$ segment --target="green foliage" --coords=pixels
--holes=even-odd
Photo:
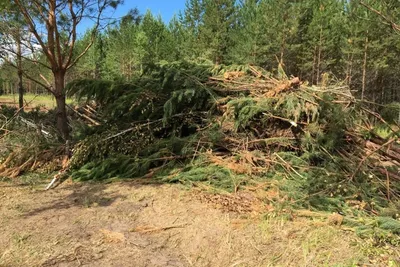
[[[142,73],[146,65],[166,61],[170,62],[186,60],[216,64],[254,64],[276,71],[277,62],[289,75],[294,75],[312,84],[325,85],[324,75],[328,75],[336,81],[344,80],[354,91],[356,96],[363,96],[374,102],[387,103],[398,101],[399,95],[396,89],[399,80],[397,59],[400,53],[400,39],[393,33],[393,29],[384,23],[379,15],[369,11],[356,1],[316,0],[309,1],[281,0],[222,0],[218,1],[204,0],[187,0],[184,10],[166,24],[157,16],[148,11],[142,15],[136,10],[129,13],[118,22],[114,22],[103,32],[97,35],[91,48],[69,72],[68,79],[97,79],[130,81]],[[385,14],[390,18],[396,18],[400,13],[400,6],[394,1],[374,1],[366,0],[365,3]],[[23,66],[32,78],[41,74],[51,80],[51,71],[24,59]],[[89,29],[76,43],[74,57],[82,53],[92,38],[93,29]],[[0,74],[10,85],[16,78],[15,71],[3,64],[6,70]],[[60,24],[67,26],[66,15],[60,12]],[[37,60],[46,64],[44,54],[37,54]],[[11,20],[5,20],[5,27],[10,24]]]
[[[334,211],[350,212],[346,202],[355,199],[365,202],[371,210],[389,206],[385,179],[369,158],[358,167],[359,160],[366,157],[362,142],[374,136],[384,139],[394,136],[399,122],[400,107],[398,99],[400,40],[380,18],[354,1],[316,0],[307,1],[263,0],[187,0],[185,11],[172,19],[168,25],[148,11],[142,17],[137,11],[132,12],[97,36],[89,52],[69,71],[66,93],[82,101],[95,103],[102,125],[92,127],[73,121],[75,147],[70,167],[73,178],[81,181],[141,177],[151,175],[166,182],[199,183],[233,192],[253,178],[275,182],[290,206]],[[355,225],[360,236],[383,239],[399,234],[398,220],[387,218],[377,218],[366,223]],[[17,166],[32,156],[37,157],[43,149],[54,148],[32,129],[23,136],[29,141],[9,137],[3,138],[12,145],[21,144],[28,147],[10,163]],[[379,109],[374,107],[388,123],[371,127],[367,117],[360,109],[366,102],[355,104],[355,99],[344,97],[347,92],[380,103],[391,103]],[[395,1],[366,1],[368,4],[395,19],[400,13],[400,5]],[[16,75],[6,66],[2,64],[0,71],[1,86],[10,91]],[[300,78],[302,86],[269,94],[268,90],[279,89],[280,80],[289,81],[293,75]],[[52,73],[24,60],[24,66],[33,77],[50,77]],[[25,118],[44,122],[45,127],[55,123],[54,111],[45,116],[39,112],[33,112]],[[92,41],[92,29],[77,41],[73,59]],[[2,107],[1,112],[7,120],[14,116],[15,109]],[[12,122],[1,134],[24,127],[18,122]],[[245,75],[236,79],[225,79],[224,74],[236,71]],[[397,197],[399,186],[395,180],[390,183],[393,197]],[[12,149],[0,147],[3,159],[12,153]],[[213,155],[226,157],[218,164],[211,160]],[[249,173],[237,168],[242,165],[251,169]],[[272,70],[268,72],[261,68],[245,64],[254,64]],[[45,63],[44,55],[37,54],[38,60]],[[388,167],[389,171],[397,172],[394,167]],[[61,23],[65,25],[69,22],[62,18]]]
[[[382,139],[387,140],[395,134],[399,134],[393,131],[395,130],[388,125],[386,124],[377,124],[372,130],[372,131],[367,133],[367,139],[371,138],[372,136],[376,136]]]
[[[203,162],[200,160],[195,162],[191,165],[188,165],[179,171],[179,173],[175,175],[170,175],[166,177],[161,177],[162,181],[171,182],[169,183],[179,182],[185,184],[189,184],[200,183],[210,186],[211,188],[220,189],[230,192],[235,192],[239,184],[240,186],[244,181],[248,181],[248,177],[244,175],[238,175],[234,173],[230,170],[221,166],[211,164],[208,162]]]
[[[68,84],[67,89],[68,95],[74,96],[79,99],[94,100],[101,105],[102,111],[109,121],[141,121],[151,119],[162,119],[166,120],[178,113],[202,110],[207,110],[208,105],[213,93],[203,83],[210,76],[211,67],[207,65],[197,65],[186,62],[172,62],[174,63],[160,62],[162,63],[144,66],[144,75],[134,77],[130,83],[117,81],[113,82],[105,80],[77,80]]]
[[[15,114],[17,110],[17,108],[12,106],[2,105],[0,106],[1,114],[7,119],[11,119]]]
[[[241,98],[237,98],[227,103],[228,107],[233,109],[237,129],[244,129],[249,125],[251,121],[256,120],[266,123],[271,119],[280,119],[284,122],[288,122],[296,125],[300,120],[304,120],[308,123],[316,122],[319,118],[319,115],[324,107],[320,107],[314,103],[319,101],[310,96],[309,92],[303,91],[301,97],[296,93],[285,94],[284,97],[276,98],[253,98],[249,97]]]
[[[390,217],[380,217],[372,218],[364,216],[356,219],[349,217],[345,217],[343,223],[348,226],[355,228],[355,232],[361,237],[371,239],[378,245],[386,243],[390,243],[395,246],[398,246],[400,243],[400,239],[398,235],[400,234],[400,222]]]
[[[140,177],[148,173],[152,168],[156,168],[160,171],[163,169],[168,169],[178,164],[194,153],[197,138],[192,136],[185,138],[172,137],[167,139],[162,139],[152,142],[144,142],[142,137],[133,147],[131,143],[127,151],[128,143],[120,140],[112,147],[107,147],[105,142],[101,143],[97,143],[92,139],[88,139],[85,147],[80,146],[72,159],[71,167],[73,169],[71,178],[83,181],[92,180],[103,180],[113,178],[131,178]],[[85,149],[92,150],[87,152]]]
[[[380,194],[371,193],[371,188],[379,192],[380,185],[372,182],[372,178],[360,171],[349,185],[343,185],[356,168],[358,160],[343,157],[343,154],[359,153],[357,144],[347,141],[346,132],[353,128],[358,115],[356,106],[345,106],[335,102],[337,96],[333,88],[302,87],[298,89],[280,93],[273,97],[259,97],[251,95],[238,95],[224,100],[226,111],[220,123],[221,115],[217,104],[220,97],[219,85],[208,84],[208,77],[213,73],[220,75],[227,70],[248,70],[243,66],[220,66],[213,68],[207,65],[197,65],[185,62],[163,63],[147,66],[143,70],[143,75],[133,79],[132,83],[91,80],[77,81],[69,85],[68,92],[98,103],[106,116],[107,126],[96,127],[91,134],[76,146],[71,165],[74,169],[74,178],[83,180],[116,177],[137,177],[145,174],[154,168],[160,168],[160,172],[168,174],[168,168],[184,166],[180,175],[167,176],[170,181],[206,181],[209,185],[231,190],[244,181],[245,177],[219,165],[195,160],[194,164],[188,164],[188,158],[195,159],[209,148],[213,151],[224,150],[235,151],[237,145],[229,141],[232,137],[241,139],[258,139],[256,149],[265,157],[271,157],[274,163],[273,168],[268,174],[258,173],[262,179],[271,179],[280,181],[280,187],[297,206],[337,211],[342,209],[347,197],[359,196],[366,201],[379,201],[384,207],[385,201]],[[113,170],[115,164],[114,158],[121,158],[126,164],[118,173]],[[232,132],[223,125],[230,122],[235,126]],[[93,171],[99,166],[99,172]]]
[[[155,65],[148,65],[143,68],[143,75],[133,78],[131,83],[99,80],[78,80],[69,84],[67,88],[68,94],[89,101],[94,99],[99,106],[107,125],[95,127],[91,133],[75,147],[74,155],[71,161],[71,167],[75,170],[73,176],[78,179],[88,180],[93,179],[105,179],[114,176],[128,178],[142,175],[150,169],[157,167],[164,162],[163,158],[171,158],[172,163],[174,157],[184,157],[193,152],[197,139],[195,134],[197,126],[191,124],[204,124],[199,118],[198,112],[207,112],[211,105],[210,101],[213,94],[204,84],[210,74],[210,67],[205,65],[195,65],[185,62],[179,62],[169,63],[162,62]],[[114,158],[119,158],[127,164],[118,172],[112,171],[115,166]],[[101,165],[99,172],[91,171]],[[106,176],[107,171],[112,173]]]
[[[396,124],[400,124],[400,104],[399,102],[395,102],[386,105],[382,108],[381,113],[380,113],[383,119],[384,119],[389,123]]]
[[[379,187],[371,186],[371,180],[361,173],[356,175],[355,182],[350,184],[343,185],[356,167],[357,159],[344,158],[342,153],[359,153],[357,144],[351,144],[346,139],[346,131],[352,129],[358,113],[354,107],[347,107],[335,103],[334,95],[330,89],[319,91],[312,87],[304,87],[299,90],[280,94],[276,97],[270,98],[248,97],[238,97],[228,102],[228,119],[232,117],[235,124],[236,131],[247,133],[253,129],[257,129],[256,134],[263,132],[265,144],[271,152],[275,146],[279,151],[271,156],[275,162],[274,171],[264,178],[280,181],[280,187],[297,206],[336,211],[343,209],[346,198],[357,195],[368,201],[372,201],[376,194],[371,193],[371,187],[379,192]]]
[[[149,168],[149,161],[140,161],[128,156],[122,155],[113,155],[112,157],[99,161],[94,160],[86,164],[77,170],[73,171],[71,175],[73,179],[80,181],[97,180],[104,180],[112,178],[133,178],[142,175],[146,174]]]

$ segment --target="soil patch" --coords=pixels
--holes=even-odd
[[[231,198],[206,196],[202,193],[187,189],[177,185],[151,185],[133,181],[108,184],[79,184],[65,183],[56,189],[43,192],[44,184],[39,187],[0,182],[0,266],[233,266],[312,266],[331,265],[346,266],[359,262],[362,256],[358,248],[354,245],[355,237],[339,230],[335,227],[303,220],[287,221],[275,219],[268,219],[250,211],[252,196],[242,195]],[[225,204],[220,208],[216,207],[217,200],[234,205],[242,200],[246,201],[244,206],[238,210],[227,209]]]

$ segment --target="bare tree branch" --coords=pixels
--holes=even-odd
[[[53,63],[53,59],[50,54],[48,48],[42,39],[37,30],[37,27],[32,17],[29,13],[27,9],[24,4],[24,3],[21,2],[21,0],[17,0],[13,1],[15,2],[22,13],[29,27],[31,32],[32,32],[42,48],[43,53],[44,53],[50,62]]]
[[[80,58],[84,56],[94,43],[96,37],[96,33],[100,25],[102,15],[104,10],[107,6],[107,1],[104,1],[102,5],[98,7],[98,12],[96,18],[95,26],[93,27],[91,39],[89,43],[85,48],[81,54],[79,54],[72,62],[72,52],[76,39],[76,28],[77,24],[73,24],[73,32],[75,32],[75,38],[73,37],[72,43],[70,49],[70,53],[67,61],[64,66],[67,70],[74,66],[80,59]],[[82,7],[82,13],[86,8]]]

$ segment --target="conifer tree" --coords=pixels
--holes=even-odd
[[[170,49],[169,53],[169,60],[174,61],[185,59],[187,59],[189,54],[191,54],[190,50],[187,44],[187,40],[189,40],[191,36],[188,31],[184,27],[179,18],[175,15],[171,20],[168,25],[168,41]]]
[[[40,84],[45,88],[55,97],[57,108],[57,125],[60,135],[64,140],[68,140],[70,131],[68,121],[66,107],[65,80],[67,72],[71,69],[90,48],[93,42],[89,43],[81,54],[76,55],[75,46],[78,39],[77,28],[83,20],[88,19],[94,20],[94,30],[92,36],[94,37],[98,28],[104,23],[103,16],[106,9],[111,8],[116,8],[121,1],[117,0],[84,0],[80,1],[64,0],[43,0],[39,1],[15,0],[11,2],[14,3],[28,29],[31,34],[25,41],[29,42],[29,47],[36,51],[40,51],[46,58],[46,62],[35,61],[52,71],[52,81],[46,80],[42,81],[36,77],[29,76],[25,73],[26,77]],[[7,22],[9,18],[2,18],[2,22]]]
[[[343,63],[341,50],[347,39],[344,22],[346,21],[344,15],[344,1],[330,0],[315,0],[302,3],[302,15],[299,20],[299,29],[296,42],[299,48],[296,64],[301,76],[314,84],[320,84],[321,76],[324,72],[332,72],[339,77],[342,75]]]
[[[192,60],[198,59],[201,55],[202,47],[199,42],[200,40],[200,26],[203,24],[204,6],[203,0],[186,0],[184,12],[179,14],[179,20],[184,30],[180,32],[185,35],[185,43],[182,47],[184,52],[185,58]]]
[[[2,13],[2,17],[0,23],[0,29],[1,45],[0,47],[3,53],[0,54],[0,58],[7,62],[16,69],[18,78],[18,83],[19,107],[22,111],[24,106],[24,102],[23,71],[23,52],[24,40],[24,32],[26,32],[26,25],[25,25],[22,17],[19,13],[16,5],[12,3],[7,3],[5,2],[0,4],[0,12]]]
[[[202,22],[199,26],[199,37],[202,48],[202,51],[206,57],[214,63],[219,64],[224,62],[229,47],[232,43],[231,33],[236,21],[236,13],[235,0],[204,0],[204,10]]]
[[[229,58],[230,62],[242,64],[250,63],[260,65],[265,62],[268,41],[264,38],[264,34],[268,31],[268,26],[264,20],[264,12],[266,11],[260,4],[260,0],[240,0],[238,8],[237,23],[231,33],[234,43],[228,50],[229,52]]]
[[[400,54],[399,47],[399,39],[393,31],[390,24],[389,26],[369,10],[354,1],[350,1],[347,8],[348,12],[350,36],[343,52],[345,53],[348,61],[346,76],[349,81],[352,88],[358,91],[358,98],[384,103],[396,98],[396,92],[395,88],[397,83],[393,77],[397,77],[396,72],[398,70],[397,65],[393,63]],[[398,2],[388,1],[382,2],[368,1],[368,4],[386,14],[395,14],[400,11]]]
[[[162,20],[161,16],[154,17],[150,11],[147,11],[140,26],[140,29],[143,33],[145,37],[146,41],[145,47],[143,47],[145,51],[145,55],[144,59],[143,59],[145,63],[152,63],[167,59],[169,55],[168,39],[168,30],[166,26]]]

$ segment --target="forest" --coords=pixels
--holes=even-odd
[[[56,0],[34,1],[0,1],[0,181],[7,181],[40,176],[47,189],[55,189],[67,179],[77,183],[110,182],[131,179],[146,179],[158,184],[180,184],[216,194],[239,196],[244,192],[262,191],[263,213],[274,212],[281,218],[325,216],[330,224],[351,229],[360,238],[371,241],[374,247],[396,248],[400,243],[400,92],[400,1],[393,0],[186,0],[185,7],[168,22],[148,11],[133,9],[117,19],[111,15],[124,1],[115,0]],[[228,211],[252,210],[243,199],[227,201]],[[382,264],[400,264],[400,255],[395,248],[391,258],[380,259]],[[46,99],[41,105],[33,106],[38,99]],[[81,24],[91,25],[82,31]]]

